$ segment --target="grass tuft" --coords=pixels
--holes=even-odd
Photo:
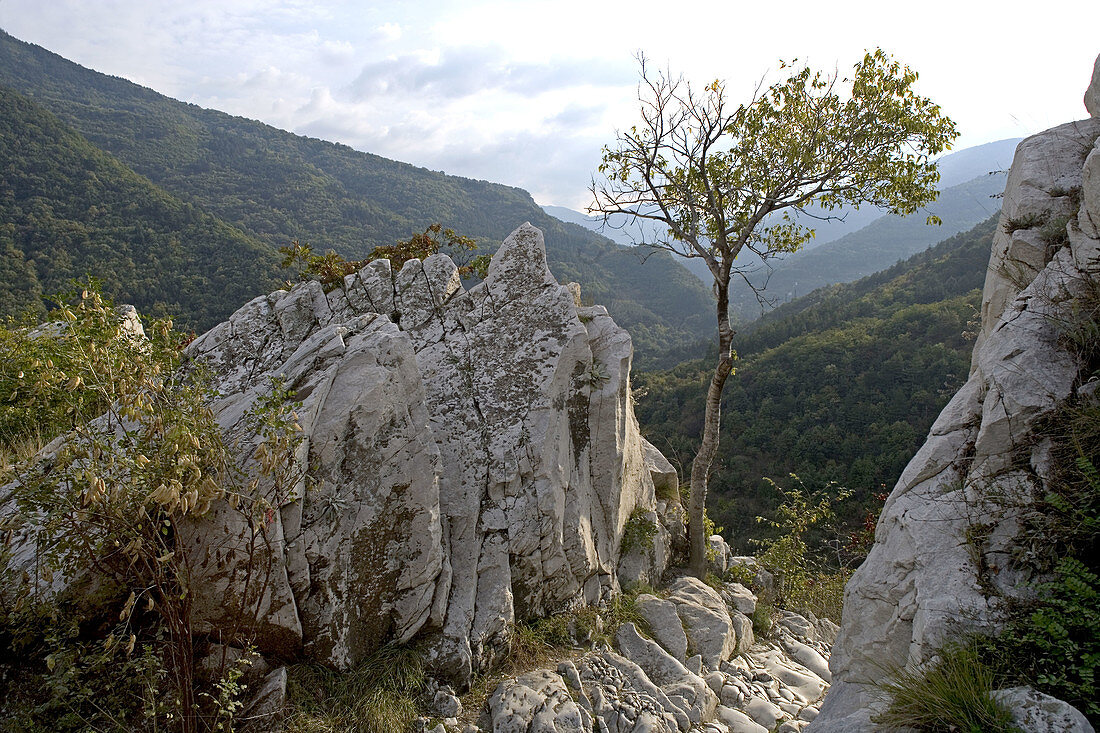
[[[878,685],[890,702],[885,710],[873,719],[886,730],[953,731],[960,733],[1019,733],[1008,711],[993,699],[991,692],[994,682],[994,671],[982,663],[974,645],[950,645],[941,650],[939,657],[932,662],[913,669],[890,670],[887,679]]]

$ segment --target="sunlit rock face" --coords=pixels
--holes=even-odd
[[[619,590],[620,544],[624,527],[637,508],[658,522],[653,547],[631,553],[623,582],[657,578],[669,558],[669,537],[654,494],[654,481],[668,483],[669,465],[639,434],[630,396],[631,341],[600,306],[580,307],[574,291],[557,283],[547,268],[542,232],[526,224],[510,235],[493,258],[486,281],[466,290],[452,261],[444,254],[407,262],[395,273],[387,261],[374,261],[327,294],[314,282],[258,298],[189,346],[189,355],[210,365],[222,398],[214,407],[221,427],[237,441],[242,466],[250,460],[257,444],[246,423],[249,409],[277,377],[297,395],[303,442],[298,455],[306,476],[296,490],[269,498],[279,507],[268,520],[270,572],[266,573],[260,641],[274,652],[295,651],[338,666],[352,665],[387,640],[427,639],[431,664],[443,675],[462,683],[501,652],[511,622],[598,601]],[[211,632],[226,625],[226,599],[239,592],[247,526],[225,506],[199,525],[188,541],[202,582],[195,613]]]
[[[870,720],[877,697],[873,683],[888,669],[926,660],[944,643],[970,631],[994,630],[1002,618],[1004,599],[1028,591],[1010,561],[1019,540],[1018,518],[1036,496],[1044,496],[1048,487],[1051,445],[1034,429],[1061,404],[1087,391],[1077,358],[1059,334],[1074,299],[1097,284],[1100,270],[1100,121],[1094,104],[1091,119],[1060,125],[1021,142],[1007,180],[1001,219],[994,239],[982,304],[982,327],[974,350],[970,378],[940,414],[925,443],[908,465],[884,506],[872,551],[846,587],[843,625],[830,660],[833,683],[820,714],[810,728],[815,733],[874,730]],[[1100,82],[1095,75],[1090,95]]]

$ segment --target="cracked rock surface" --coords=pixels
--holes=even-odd
[[[681,647],[675,636],[670,643],[648,638],[631,623],[623,624],[616,633],[616,649],[597,649],[558,664],[556,670],[542,669],[503,681],[496,689],[483,712],[479,731],[539,731],[543,733],[592,733],[610,731],[621,733],[675,733],[698,730],[713,733],[763,733],[774,730],[792,733],[805,729],[816,716],[828,684],[818,673],[824,673],[836,629],[832,623],[782,611],[770,637],[737,653],[725,646],[717,658],[706,656],[699,675],[676,659]],[[714,612],[709,594],[683,592],[695,586],[681,578],[668,588],[670,599],[679,584],[681,600],[667,603]],[[735,605],[722,605],[727,618],[744,618],[751,629],[751,623]],[[756,599],[742,586],[730,587],[731,597]],[[644,601],[656,609],[653,595]],[[719,600],[724,595],[706,586]]]
[[[677,513],[655,499],[654,482],[669,483],[671,466],[640,434],[630,398],[631,341],[600,306],[580,307],[571,288],[557,284],[547,267],[542,233],[526,224],[511,234],[494,255],[486,281],[466,290],[453,263],[445,254],[407,262],[395,273],[387,261],[374,261],[327,293],[314,281],[255,299],[190,345],[187,354],[210,365],[220,397],[214,412],[245,466],[258,446],[245,416],[278,378],[296,395],[303,439],[298,458],[307,478],[291,492],[267,497],[278,508],[268,518],[270,576],[266,580],[257,642],[265,652],[305,656],[341,667],[352,666],[388,640],[428,639],[430,664],[436,673],[461,685],[502,651],[510,623],[600,601],[619,590],[620,572],[632,582],[658,577],[666,565]],[[225,599],[241,591],[247,524],[226,505],[195,526],[186,541],[199,578],[194,615],[211,631],[227,624]],[[652,547],[635,550],[620,571],[620,544],[625,524],[638,509],[658,525]]]

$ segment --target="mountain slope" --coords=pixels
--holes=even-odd
[[[754,282],[767,285],[766,296],[778,303],[790,301],[825,285],[856,280],[884,269],[924,249],[948,236],[966,230],[994,214],[998,207],[995,199],[1004,189],[1004,172],[981,176],[945,189],[936,202],[927,207],[928,212],[938,215],[945,222],[940,226],[928,226],[921,212],[908,217],[883,216],[856,232],[810,250],[805,250],[773,264],[770,272],[761,268],[753,278]],[[755,296],[746,288],[731,297],[731,310],[744,322],[761,315],[761,308]]]
[[[711,480],[711,513],[745,551],[746,541],[762,531],[753,519],[772,507],[775,497],[760,478],[765,475],[779,480],[794,471],[813,489],[835,479],[857,492],[857,501],[864,501],[883,484],[891,486],[951,394],[966,379],[972,343],[963,335],[976,311],[996,217],[886,271],[855,283],[826,287],[773,313],[734,342],[740,359],[725,391],[720,452]],[[687,471],[701,430],[705,385],[712,359],[686,362],[671,370],[636,375],[639,390],[649,390],[635,408],[648,438],[670,458],[676,458]]]
[[[14,315],[26,308],[41,312],[40,296],[63,291],[71,279],[91,275],[101,281],[104,293],[120,302],[129,302],[148,312],[178,315],[182,327],[204,329],[217,323],[276,279],[279,267],[270,248],[194,206],[176,199],[91,144],[45,109],[13,91],[0,86],[0,221],[0,270],[4,271],[4,283],[0,288],[0,313]]]
[[[91,71],[40,48],[0,33],[0,81],[45,107],[87,139],[174,196],[223,219],[272,249],[295,239],[309,241],[316,250],[334,249],[349,258],[362,257],[379,245],[405,238],[437,221],[492,248],[525,220],[544,230],[551,267],[558,279],[579,281],[584,297],[606,304],[617,321],[631,332],[638,350],[645,353],[708,334],[711,320],[709,291],[667,256],[650,257],[644,262],[632,252],[582,228],[560,222],[542,211],[525,191],[496,184],[449,176],[323,141],[302,137],[253,121],[179,102],[124,80]]]

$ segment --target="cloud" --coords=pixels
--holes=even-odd
[[[415,52],[367,63],[346,90],[352,99],[360,101],[386,96],[416,95],[422,97],[452,99],[493,90],[500,90],[526,97],[533,97],[551,90],[580,86],[613,86],[632,80],[632,72],[596,60],[560,59],[538,64],[534,63],[509,61],[502,49],[495,47],[468,47],[464,48],[446,48],[437,53]]]

